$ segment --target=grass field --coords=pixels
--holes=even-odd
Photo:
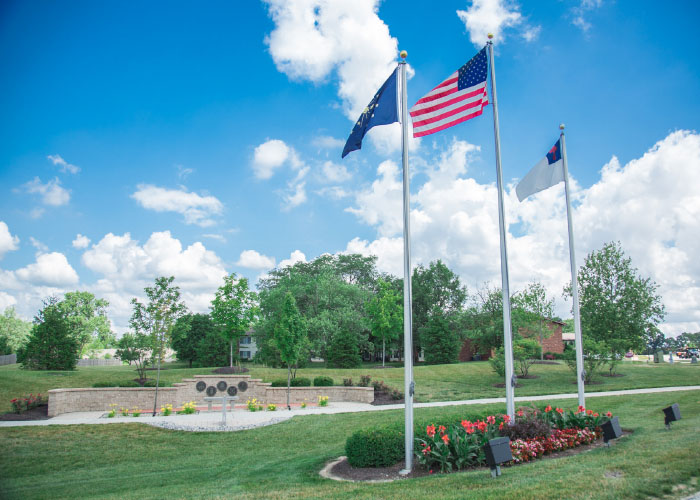
[[[471,362],[449,365],[419,365],[414,368],[414,376],[416,384],[416,401],[423,402],[499,397],[505,397],[505,389],[493,387],[504,381],[492,371],[488,362]],[[17,365],[0,366],[0,412],[10,411],[10,399],[29,393],[45,393],[51,388],[90,387],[97,382],[115,382],[133,380],[137,376],[135,370],[130,366],[82,367],[74,371],[50,372],[21,370]],[[672,365],[640,362],[624,362],[617,371],[625,376],[612,378],[600,376],[596,379],[601,385],[587,385],[587,392],[671,386],[700,385],[700,364],[693,365],[676,363]],[[531,372],[539,378],[518,381],[523,385],[515,391],[517,396],[570,393],[576,391],[574,374],[564,365],[537,365],[532,365]],[[373,364],[357,369],[348,370],[326,369],[322,365],[298,370],[297,376],[313,378],[319,375],[331,376],[339,386],[344,378],[351,378],[357,383],[361,375],[368,374],[374,379],[384,380],[390,386],[403,390],[404,369],[398,366],[382,369]],[[211,368],[184,368],[184,364],[168,364],[168,369],[161,371],[161,381],[168,385],[194,375],[211,373]],[[279,378],[286,378],[286,369],[266,368],[251,364],[249,375],[269,381]],[[150,371],[148,376],[155,378],[155,372]]]
[[[143,499],[186,498],[234,498],[405,499],[596,498],[607,499],[634,498],[680,498],[700,489],[700,445],[696,437],[700,424],[700,390],[674,393],[595,398],[588,405],[596,411],[610,410],[621,418],[622,428],[634,430],[610,448],[598,448],[575,456],[539,461],[504,469],[501,478],[493,480],[487,468],[380,484],[341,483],[320,478],[318,472],[326,462],[343,454],[345,440],[355,429],[403,420],[402,411],[303,416],[269,427],[231,433],[190,433],[164,430],[140,424],[0,428],[3,452],[0,456],[0,498],[14,499],[57,498]],[[499,411],[505,410],[497,405],[416,409],[416,420]],[[662,407],[678,401],[683,417],[670,431],[664,430]],[[574,401],[550,402],[568,408]]]

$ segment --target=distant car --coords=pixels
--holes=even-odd
[[[693,357],[693,356],[700,357],[700,350],[696,348],[685,348],[687,349],[683,349],[676,352],[676,356],[681,359],[689,359]]]
[[[632,358],[634,355],[635,354],[631,351],[628,351],[625,355],[626,358]]]

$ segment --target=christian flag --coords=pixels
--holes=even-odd
[[[487,85],[487,63],[486,46],[480,52],[417,102],[410,110],[410,114],[413,120],[413,137],[425,136],[445,129],[475,117],[481,115],[484,107],[488,104]]]
[[[527,174],[518,184],[516,188],[516,194],[520,202],[529,196],[544,190],[560,182],[564,181],[563,162],[561,154],[561,149],[560,140],[558,140],[545,157],[536,165]]]

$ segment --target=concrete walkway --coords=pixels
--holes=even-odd
[[[299,415],[310,415],[374,411],[403,410],[404,404],[374,406],[363,403],[331,402],[328,407],[310,407],[303,409],[295,408],[290,411],[283,409],[283,405],[278,405],[278,410],[273,412],[268,411],[250,412],[244,409],[227,413],[226,425],[222,425],[222,414],[220,410],[204,411],[190,415],[124,417],[104,418],[105,412],[66,413],[46,420],[24,421],[0,421],[0,428],[24,426],[52,425],[99,424],[142,423],[175,430],[198,431],[232,431],[249,429],[281,422]],[[654,388],[612,391],[586,393],[586,398],[641,394],[700,390],[700,385],[690,386]],[[469,400],[423,403],[414,404],[415,408],[454,406],[497,403],[505,403],[505,398],[487,398]],[[577,393],[516,397],[515,402],[522,402],[548,400],[577,399]]]

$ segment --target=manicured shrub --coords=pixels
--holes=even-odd
[[[387,467],[395,464],[404,458],[404,431],[395,427],[383,427],[385,428],[363,429],[355,432],[346,440],[345,452],[349,464],[354,467]]]
[[[360,383],[359,381],[358,386],[362,387],[366,387],[369,386],[371,380],[371,376],[369,375],[362,375],[360,378]]]
[[[287,379],[276,379],[271,382],[271,387],[287,387]]]
[[[333,386],[334,382],[332,378],[327,376],[316,376],[313,381],[313,385],[317,387],[328,386]]]
[[[354,386],[353,385],[353,383],[352,378],[343,378],[343,386],[350,387]]]
[[[290,381],[290,387],[307,387],[311,386],[311,381],[309,378],[303,377],[297,377],[299,378],[295,378]],[[286,387],[286,382],[285,385]]]

